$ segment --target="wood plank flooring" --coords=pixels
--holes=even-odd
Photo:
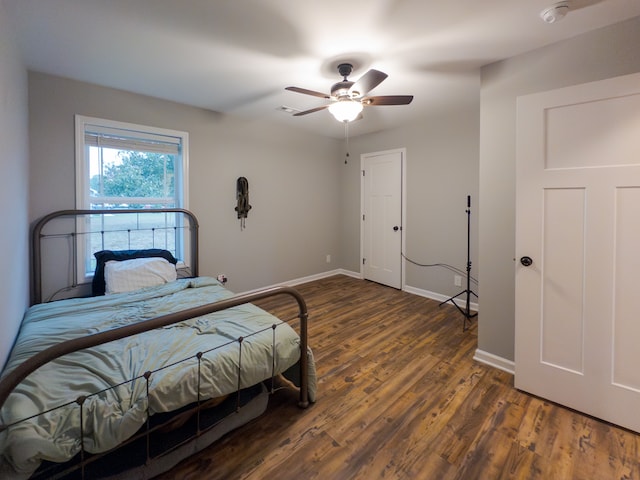
[[[365,479],[640,479],[640,436],[513,389],[513,375],[472,361],[477,342],[476,320],[468,331],[462,333],[462,317],[457,308],[370,282],[339,275],[297,287],[307,299],[309,311],[309,337],[318,368],[318,402],[305,410],[297,408],[295,391],[279,390],[272,397],[266,414],[226,436],[206,450],[176,466],[160,479]],[[296,308],[282,297],[259,304],[283,318],[295,318]]]

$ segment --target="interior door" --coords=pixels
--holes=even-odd
[[[399,289],[402,287],[402,196],[403,162],[404,150],[364,154],[362,158],[362,270],[364,278]]]
[[[640,244],[640,73],[523,97],[518,100],[517,143],[516,297],[515,387],[622,426],[640,432],[640,354],[640,324],[637,307],[640,290],[636,275],[640,270],[640,257],[637,252]]]

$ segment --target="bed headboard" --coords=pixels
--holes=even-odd
[[[53,212],[38,220],[33,226],[31,236],[32,258],[31,293],[31,304],[40,303],[54,299],[61,292],[65,293],[63,298],[86,295],[91,283],[84,280],[82,258],[88,258],[98,250],[125,250],[149,248],[163,248],[175,253],[184,252],[185,259],[179,254],[175,256],[188,266],[193,276],[198,276],[198,221],[194,214],[186,209],[167,208],[134,210],[126,209],[67,210]]]

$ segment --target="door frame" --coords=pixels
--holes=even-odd
[[[362,218],[364,214],[365,199],[364,196],[364,178],[365,162],[368,158],[382,155],[399,153],[401,157],[401,183],[400,187],[401,203],[401,226],[400,230],[401,238],[401,251],[397,253],[400,255],[406,250],[406,171],[406,147],[394,149],[364,153],[360,157],[360,197],[361,201],[360,208],[360,256],[359,261],[360,273],[360,277],[364,278],[363,264],[365,239]],[[400,286],[400,290],[404,291],[406,283],[405,280],[406,268],[405,258],[401,255],[400,267],[401,273]]]

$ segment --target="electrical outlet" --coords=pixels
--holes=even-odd
[[[462,286],[462,276],[458,275],[454,275],[454,285],[460,287],[458,286]]]
[[[332,255],[328,254],[326,256],[326,263],[331,263],[331,256]]]
[[[227,276],[224,274],[221,274],[217,275],[217,280],[222,283],[225,284],[228,280]]]

